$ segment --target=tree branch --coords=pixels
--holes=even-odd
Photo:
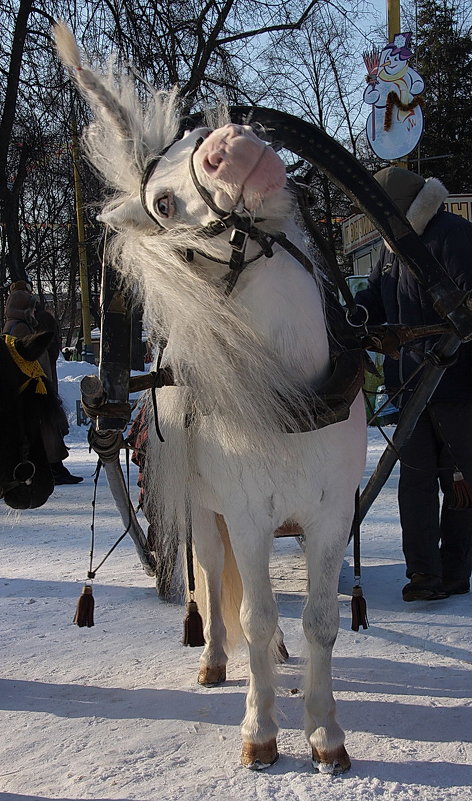
[[[217,40],[215,44],[221,45],[240,40],[253,37],[264,33],[296,30],[300,30],[303,24],[306,20],[313,7],[321,0],[312,0],[312,1],[297,21],[292,23],[282,23],[278,25],[268,26],[243,32]]]

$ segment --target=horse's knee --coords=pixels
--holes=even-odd
[[[276,630],[278,618],[277,608],[275,602],[270,605],[265,605],[253,603],[249,606],[243,602],[240,615],[241,626],[248,643],[256,645],[259,643],[268,645],[272,639]]]
[[[307,605],[303,613],[303,627],[306,639],[310,643],[319,645],[324,648],[332,648],[335,642],[337,636],[339,624],[339,617],[338,613],[332,616],[322,613],[317,609]]]

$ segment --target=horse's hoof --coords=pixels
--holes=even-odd
[[[275,738],[263,744],[255,743],[243,742],[243,746],[241,756],[241,764],[251,770],[262,770],[266,769],[276,762],[279,756],[277,749],[276,739]]]
[[[198,683],[204,686],[214,686],[225,682],[226,678],[226,665],[221,665],[219,666],[207,666],[200,669],[198,676]]]
[[[348,770],[351,766],[350,759],[344,747],[342,746],[331,752],[322,751],[312,748],[312,763],[315,770],[322,774],[338,775]]]

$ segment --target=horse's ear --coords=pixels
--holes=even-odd
[[[38,332],[16,339],[15,347],[18,353],[27,361],[35,361],[46,349],[52,340],[54,335],[53,332]]]
[[[131,198],[118,205],[114,208],[104,210],[101,214],[97,215],[97,220],[108,225],[113,229],[117,230],[129,227],[153,227],[152,221],[144,209],[139,198]]]

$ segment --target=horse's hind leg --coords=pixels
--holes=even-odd
[[[340,773],[350,768],[350,760],[344,746],[344,733],[336,721],[335,712],[335,703],[332,691],[331,656],[339,625],[339,613],[337,595],[338,577],[347,538],[344,534],[327,539],[324,530],[323,541],[313,535],[306,538],[306,552],[309,582],[309,591],[306,605],[303,614],[303,627],[309,646],[309,657],[305,685],[305,732],[312,749],[313,766],[322,773]]]
[[[200,668],[198,678],[200,684],[210,686],[224,682],[226,678],[227,655],[225,651],[226,631],[222,614],[221,601],[222,578],[224,563],[224,545],[217,526],[214,513],[199,507],[193,507],[192,512],[193,540],[198,561],[205,575],[206,589],[206,609],[204,633],[206,644],[200,659]]]
[[[273,658],[276,663],[281,664],[285,663],[289,658],[289,654],[285,645],[283,632],[279,625],[277,625],[272,641],[270,646]]]
[[[256,526],[255,521],[249,519],[244,521],[240,515],[236,520],[228,521],[231,542],[241,576],[243,591],[240,616],[241,625],[249,648],[250,679],[246,702],[246,712],[241,728],[243,743],[241,762],[248,768],[260,770],[274,763],[278,757],[276,738],[278,730],[274,708],[275,698],[272,655],[270,645],[276,630],[278,616],[269,578],[269,560],[273,536],[270,524],[263,534],[263,526]]]

